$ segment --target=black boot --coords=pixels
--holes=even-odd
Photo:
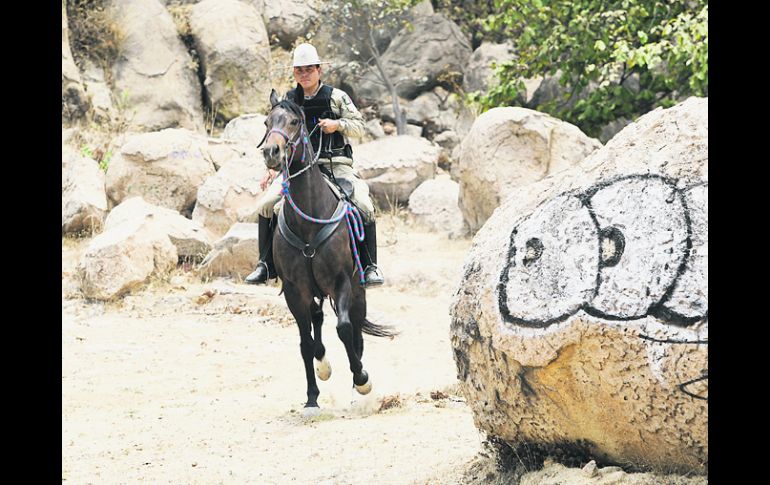
[[[363,287],[370,288],[382,285],[384,282],[384,277],[377,264],[376,225],[374,221],[364,224],[365,240],[364,239],[365,246],[359,242],[359,252],[361,256],[361,260],[364,271],[364,277],[365,281]]]
[[[260,260],[255,270],[244,279],[245,283],[256,284],[264,284],[269,279],[277,277],[273,262],[272,245],[273,235],[273,231],[277,223],[277,217],[275,216],[271,219],[259,216],[258,238],[260,251]]]

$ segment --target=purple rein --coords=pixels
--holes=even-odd
[[[297,141],[292,143],[288,135],[280,129],[272,128],[268,134],[275,132],[284,137],[288,146],[287,153],[287,163],[283,163],[282,175],[283,179],[281,192],[297,214],[304,219],[314,223],[323,224],[335,223],[346,217],[347,226],[356,265],[359,272],[359,278],[361,286],[365,283],[364,273],[357,247],[354,241],[354,237],[362,242],[365,236],[362,218],[357,208],[345,201],[346,210],[337,218],[325,219],[315,218],[304,213],[292,199],[289,189],[289,179],[308,169],[314,164],[315,160],[306,167],[293,175],[289,176],[289,167],[293,161],[298,146],[302,141],[302,153],[300,161],[304,165],[309,141],[304,122],[302,123]]]

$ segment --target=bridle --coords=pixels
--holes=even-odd
[[[258,149],[272,133],[277,133],[284,139],[286,144],[285,157],[282,163],[282,167],[281,171],[284,176],[284,181],[298,176],[308,170],[319,161],[320,150],[316,153],[314,159],[304,167],[294,174],[289,174],[289,167],[294,160],[294,156],[301,142],[302,149],[302,157],[299,161],[304,164],[307,151],[307,147],[310,143],[309,138],[318,128],[317,124],[310,133],[307,133],[304,112],[300,120],[300,129],[296,135],[296,139],[292,141],[291,137],[285,132],[278,128],[271,128],[265,135],[257,146]],[[320,137],[324,136],[321,130]]]

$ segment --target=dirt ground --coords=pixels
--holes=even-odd
[[[298,483],[329,484],[366,483],[447,483],[460,472],[458,466],[479,453],[484,436],[475,429],[470,410],[458,394],[455,367],[449,341],[449,304],[470,239],[451,240],[423,229],[405,226],[402,219],[384,216],[379,223],[380,258],[388,284],[367,293],[370,320],[395,326],[401,333],[392,340],[365,336],[364,367],[372,378],[373,390],[367,397],[355,394],[344,348],[333,329],[336,321],[327,301],[324,340],[333,371],[329,381],[319,381],[321,415],[309,418],[302,417],[306,386],[296,327],[277,285],[251,286],[223,278],[204,283],[182,267],[167,282],[154,281],[149,287],[113,303],[86,302],[77,292],[76,265],[89,240],[62,240],[62,479],[70,483]]]
[[[255,287],[224,278],[202,282],[190,268],[179,267],[166,281],[154,280],[144,289],[112,303],[86,302],[78,292],[75,267],[89,240],[62,239],[62,482],[82,484],[153,483],[237,484],[438,484],[525,483],[531,484],[706,483],[705,479],[674,481],[639,476],[634,480],[607,467],[607,477],[584,478],[580,470],[551,465],[534,474],[502,473],[496,469],[494,455],[484,443],[486,437],[474,427],[471,411],[460,394],[449,339],[449,306],[471,239],[451,239],[412,224],[407,217],[383,214],[378,221],[379,257],[387,285],[367,293],[370,320],[394,326],[401,334],[393,339],[365,336],[364,366],[373,382],[373,392],[363,397],[352,391],[352,379],[344,349],[335,332],[336,318],[326,302],[324,343],[334,372],[328,381],[319,381],[321,415],[302,417],[306,386],[297,329],[277,285]]]

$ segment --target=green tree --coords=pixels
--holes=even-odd
[[[485,22],[497,11],[495,6],[496,0],[432,0],[431,2],[436,12],[444,15],[456,23],[464,34],[466,34],[471,41],[471,47],[475,50],[484,41],[500,43],[506,39],[502,32],[490,31],[485,28]],[[511,32],[506,33],[510,36]]]
[[[332,0],[324,5],[323,21],[333,26],[334,34],[333,45],[345,49],[344,56],[353,59],[352,64],[370,69],[387,89],[391,96],[398,134],[404,134],[406,130],[406,122],[404,114],[399,105],[396,87],[398,82],[387,71],[382,61],[385,48],[382,41],[383,33],[396,32],[409,24],[406,17],[409,9],[420,0]],[[357,69],[362,75],[365,69]]]
[[[567,90],[562,97],[535,107],[576,125],[589,135],[597,137],[602,125],[621,117],[633,119],[657,106],[671,107],[682,97],[691,95],[708,96],[708,6],[706,0],[566,0],[555,2],[544,0],[495,0],[498,14],[492,15],[486,24],[489,30],[510,33],[519,58],[498,66],[496,73],[500,83],[479,99],[483,109],[514,104],[524,89],[523,79],[560,73],[560,83]]]

